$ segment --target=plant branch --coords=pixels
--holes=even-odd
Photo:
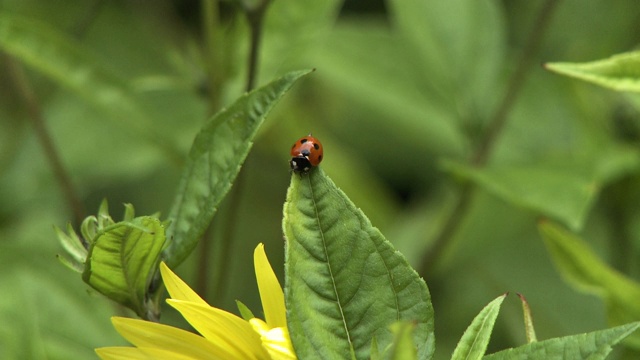
[[[252,8],[245,7],[245,14],[246,14],[250,30],[250,45],[248,63],[246,91],[250,91],[254,88],[257,77],[258,60],[262,36],[263,22],[266,11],[270,3],[270,0],[264,0],[259,2],[259,4]]]
[[[232,241],[235,236],[240,201],[242,196],[245,180],[245,170],[239,173],[229,195],[228,218],[224,225],[224,232],[213,274],[215,287],[214,292],[214,297],[211,302],[216,303],[222,300],[225,284],[225,271],[229,262]],[[244,8],[250,28],[250,44],[247,73],[246,92],[251,91],[255,86],[257,75],[258,62],[262,33],[263,19],[270,1],[266,0],[252,8]],[[212,226],[210,224],[200,248],[201,253],[198,262],[197,288],[202,295],[206,297],[209,265],[208,258],[211,247],[211,240]],[[203,4],[205,13],[204,26],[210,56],[216,56],[212,51],[215,38],[215,26],[212,25],[212,21],[217,21],[217,10],[214,10],[215,0],[204,0]]]
[[[219,302],[222,300],[226,285],[225,278],[225,269],[228,267],[232,243],[236,233],[238,215],[240,210],[240,204],[246,181],[246,168],[243,167],[236,179],[229,195],[229,205],[226,209],[228,217],[224,223],[223,236],[220,246],[214,272],[214,285],[215,283],[213,303]],[[263,19],[270,1],[264,1],[254,8],[245,8],[245,13],[249,22],[250,32],[250,44],[247,73],[246,91],[248,92],[254,89],[257,76],[258,60],[262,34],[262,29]]]
[[[534,56],[538,51],[542,40],[545,33],[548,28],[554,9],[560,0],[547,0],[543,5],[534,23],[533,28],[519,59],[517,67],[509,82],[503,98],[499,105],[487,130],[472,160],[472,165],[481,166],[485,165],[507,121],[507,116],[515,103],[525,82],[527,76],[530,71]]]
[[[199,250],[197,260],[197,265],[195,285],[195,290],[202,298],[207,299],[208,285],[210,276],[209,261],[211,245],[213,238],[212,234],[213,232],[213,222],[209,224],[198,245]],[[215,304],[214,302],[210,302],[211,304]]]
[[[210,105],[212,109],[216,109],[220,98],[219,92],[221,84],[221,77],[225,70],[222,63],[221,52],[221,45],[222,41],[220,32],[219,5],[217,0],[203,0],[201,12],[202,14],[202,28],[204,40],[205,58],[205,65],[208,78],[209,88]]]
[[[515,104],[530,71],[534,56],[538,52],[540,44],[547,29],[548,29],[553,12],[560,0],[547,0],[542,6],[537,16],[517,64],[516,70],[510,78],[503,97],[486,131],[470,161],[473,166],[482,167],[486,164],[507,122],[509,113]],[[468,181],[463,184],[456,204],[429,250],[423,257],[419,268],[422,275],[430,273],[460,227],[462,222],[468,213],[476,188],[474,184]]]
[[[81,201],[63,164],[56,147],[47,129],[40,105],[21,65],[15,59],[10,56],[6,56],[6,63],[8,67],[9,74],[15,89],[24,102],[28,113],[28,117],[31,122],[38,140],[43,148],[44,154],[52,169],[56,180],[63,194],[68,206],[73,213],[76,223],[79,224],[83,221],[85,215],[85,211]]]

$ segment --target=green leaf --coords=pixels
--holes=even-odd
[[[84,270],[84,265],[80,263],[70,260],[58,254],[57,253],[56,257],[64,266],[73,271],[78,273],[82,273]]]
[[[470,325],[465,331],[456,348],[452,356],[452,360],[465,359],[481,359],[486,351],[495,322],[499,313],[500,307],[507,294],[505,294],[491,301],[474,319]]]
[[[487,360],[508,360],[521,359],[534,360],[538,359],[542,360],[585,359],[594,360],[601,359],[605,359],[607,355],[612,350],[612,346],[616,344],[640,327],[640,322],[635,322],[617,327],[584,334],[551,339],[532,343],[519,347],[501,351],[484,357]]]
[[[588,246],[584,241],[574,235],[551,222],[546,221],[538,225],[546,246],[556,266],[566,281],[581,291],[594,294],[602,298],[607,306],[609,321],[612,325],[619,325],[640,319],[640,284],[620,273],[603,262],[598,257]],[[640,334],[629,337],[629,343],[635,347],[640,349]]]
[[[238,300],[236,300],[236,303],[238,308],[241,315],[244,320],[248,321],[254,318],[255,318],[255,316],[252,312],[245,304]]]
[[[387,327],[400,320],[415,322],[414,340],[417,345],[418,359],[430,359],[434,350],[434,320],[429,291],[424,281],[363,214],[335,184],[317,167],[310,174],[301,176],[293,174],[284,209],[283,230],[286,238],[285,285],[285,299],[287,310],[287,321],[293,345],[299,357],[306,359],[350,359],[353,352],[358,360],[368,358],[373,337],[383,349],[392,343],[394,336]]]
[[[195,138],[189,154],[169,217],[171,223],[168,236],[171,241],[162,256],[169,266],[173,268],[182,262],[191,252],[213,218],[221,201],[229,190],[253,144],[252,140],[269,112],[299,78],[311,71],[294,71],[270,83],[239,98],[229,107],[221,111],[208,121]]]
[[[165,236],[164,226],[157,218],[145,216],[137,218],[130,222],[120,222],[104,230],[96,238],[90,249],[82,279],[101,293],[115,301],[132,309],[141,317],[147,319],[156,315],[156,309],[151,309],[145,300],[150,280],[157,267],[161,250],[164,244]]]
[[[71,225],[72,224],[67,224],[67,230],[68,234],[63,232],[58,226],[54,226],[54,230],[62,246],[73,259],[77,264],[81,264],[85,262],[88,252],[88,250],[84,247],[82,242]]]
[[[417,359],[416,347],[412,335],[415,328],[415,324],[411,322],[399,322],[391,325],[391,330],[394,334],[394,338],[392,344],[389,355],[389,360],[412,360]]]
[[[88,50],[75,40],[45,23],[10,13],[2,13],[0,17],[0,49],[10,54],[29,66],[47,76],[58,84],[70,90],[90,103],[109,114],[112,119],[127,129],[131,129],[141,137],[155,144],[174,160],[178,161],[178,154],[173,141],[157,131],[152,118],[138,103],[134,94],[126,80],[108,71]]]
[[[583,80],[608,88],[618,91],[627,91],[640,92],[640,51],[636,51],[614,55],[606,59],[589,62],[579,63],[558,62],[544,64],[545,68],[556,73]]]
[[[539,213],[562,222],[573,230],[580,230],[601,188],[623,176],[637,172],[640,167],[640,153],[636,148],[605,141],[589,149],[581,148],[578,154],[568,153],[555,154],[551,153],[543,159],[521,164],[496,165],[484,168],[478,168],[445,160],[441,163],[444,168],[458,176],[469,179],[484,189],[510,203]]]

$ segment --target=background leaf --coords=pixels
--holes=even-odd
[[[545,221],[539,225],[546,246],[559,271],[565,279],[579,290],[594,294],[602,298],[606,305],[609,317],[609,322],[613,325],[618,325],[640,320],[640,284],[627,277],[603,262],[589,247],[584,241],[551,222]],[[634,334],[627,339],[635,348],[640,348],[640,334]]]
[[[557,171],[550,171],[546,169],[533,167],[511,167],[496,169],[475,169],[469,166],[453,165],[446,165],[455,173],[468,177],[492,193],[510,202],[559,219],[575,229],[579,229],[582,225],[588,209],[594,197],[596,189],[593,183],[582,177],[573,173]]]
[[[481,359],[485,353],[491,336],[496,319],[499,313],[500,307],[507,294],[505,294],[495,299],[482,309],[469,326],[463,335],[452,355],[452,360],[467,359]]]
[[[324,173],[320,168],[316,168],[304,177],[293,174],[284,209],[283,229],[287,241],[285,269],[286,276],[285,297],[287,308],[287,321],[296,353],[302,358],[350,358],[353,350],[358,359],[368,358],[373,336],[383,348],[391,343],[393,336],[386,327],[399,320],[416,322],[414,340],[418,347],[418,359],[430,359],[434,351],[433,310],[426,284],[376,228],[372,226],[366,217]]]
[[[575,230],[580,230],[601,188],[630,172],[635,171],[640,165],[640,153],[631,147],[603,144],[599,150],[587,157],[583,154],[570,158],[549,158],[543,161],[533,163],[509,164],[498,166],[489,166],[481,169],[448,161],[443,161],[443,167],[456,175],[469,179],[484,189],[508,202],[528,209],[542,215],[555,218]]]
[[[640,323],[637,322],[609,329],[583,334],[551,339],[532,343],[515,348],[502,351],[483,357],[488,360],[509,359],[588,359],[592,360],[605,359],[611,351],[613,346],[640,327]]]
[[[0,17],[0,48],[49,77],[61,86],[69,89],[93,105],[110,114],[110,118],[129,130],[133,130],[141,138],[160,146],[172,160],[178,161],[178,154],[174,141],[158,131],[150,114],[136,100],[135,92],[124,79],[106,69],[90,52],[79,43],[59,32],[45,23],[10,13],[2,13]]]
[[[174,267],[181,263],[191,252],[210,223],[220,203],[229,190],[253,144],[253,139],[270,110],[299,78],[309,73],[309,71],[294,71],[240,98],[230,106],[217,114],[203,127],[194,140],[169,217],[171,223],[168,237],[172,240],[162,256],[169,266]]]
[[[614,55],[606,59],[588,62],[580,63],[558,62],[546,63],[545,68],[554,72],[571,77],[583,80],[608,88],[618,91],[627,91],[640,92],[640,51],[637,51]]]
[[[112,313],[112,308],[106,298],[95,293],[88,295],[85,286],[78,286],[78,275],[54,262],[46,265],[47,257],[38,257],[42,265],[25,268],[18,266],[12,267],[13,273],[0,275],[0,292],[9,296],[3,296],[0,300],[0,319],[3,324],[11,324],[11,328],[5,327],[0,328],[0,358],[7,359],[88,359],[95,358],[94,348],[104,343],[121,344],[125,343],[109,325],[109,318]],[[59,280],[67,277],[74,286],[62,287]],[[76,330],[81,326],[81,331]]]

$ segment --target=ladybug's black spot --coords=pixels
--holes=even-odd
[[[309,140],[305,138],[304,138],[300,140],[300,144],[303,144],[307,142]]]
[[[318,162],[322,161],[323,157],[324,156],[320,155],[318,157]]]
[[[320,146],[316,143],[313,144],[313,145],[316,150],[318,150]]]

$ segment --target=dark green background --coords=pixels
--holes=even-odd
[[[311,132],[323,141],[325,154],[323,169],[416,267],[455,203],[463,174],[446,171],[442,159],[466,164],[491,121],[531,31],[545,31],[539,50],[528,61],[532,64],[487,164],[489,169],[534,168],[546,173],[574,175],[593,186],[591,194],[552,198],[541,208],[529,209],[519,201],[479,188],[450,243],[424,277],[431,290],[436,314],[436,359],[448,358],[466,326],[483,306],[505,291],[524,293],[530,303],[539,340],[607,328],[604,307],[597,298],[578,293],[563,282],[550,260],[535,226],[539,216],[551,215],[583,236],[607,263],[638,279],[640,171],[640,100],[546,72],[539,64],[549,61],[590,61],[635,48],[640,38],[640,8],[635,0],[559,0],[547,29],[535,28],[535,19],[544,1],[500,1],[482,0],[377,2],[276,0],[268,10],[259,65],[259,85],[294,69],[316,68],[316,72],[301,80],[268,117],[241,172],[242,188],[234,216],[226,200],[214,220],[208,268],[213,273],[219,261],[217,241],[230,226],[234,231],[223,284],[209,284],[207,296],[213,305],[235,311],[234,299],[240,299],[257,314],[261,312],[252,263],[253,248],[262,241],[278,275],[283,271],[282,207],[289,182],[288,149],[297,138]],[[141,108],[144,115],[130,111],[119,101],[95,103],[97,86],[69,87],[67,80],[83,76],[78,68],[68,69],[65,79],[50,77],[48,70],[60,63],[44,54],[40,66],[26,61],[23,65],[51,135],[87,211],[94,214],[102,198],[108,198],[114,219],[120,219],[124,202],[134,203],[138,215],[169,210],[182,167],[166,154],[176,147],[178,157],[185,155],[198,129],[211,114],[243,93],[249,33],[244,16],[232,2],[221,2],[220,63],[214,63],[204,49],[199,1],[28,1],[4,0],[0,2],[0,29],[6,17],[24,17],[40,24],[30,29],[62,52],[70,52],[109,83],[128,85],[128,100]],[[93,347],[124,344],[108,322],[111,315],[122,313],[57,262],[55,255],[62,252],[51,226],[63,227],[73,218],[31,126],[27,109],[9,74],[9,55],[1,54],[0,69],[0,358],[93,358]],[[489,351],[525,343],[520,304],[512,295],[504,303]],[[194,253],[177,271],[195,287],[199,257]],[[558,217],[551,209],[564,209],[568,204],[581,207],[582,213]],[[162,320],[182,325],[174,311],[166,310]],[[37,54],[42,47],[25,39],[24,46]],[[207,72],[222,79],[217,88],[211,85]],[[572,194],[572,185],[563,183],[559,193]],[[532,177],[530,187],[543,186],[552,186]],[[153,141],[148,134],[169,140]],[[60,44],[73,43],[72,51]]]

